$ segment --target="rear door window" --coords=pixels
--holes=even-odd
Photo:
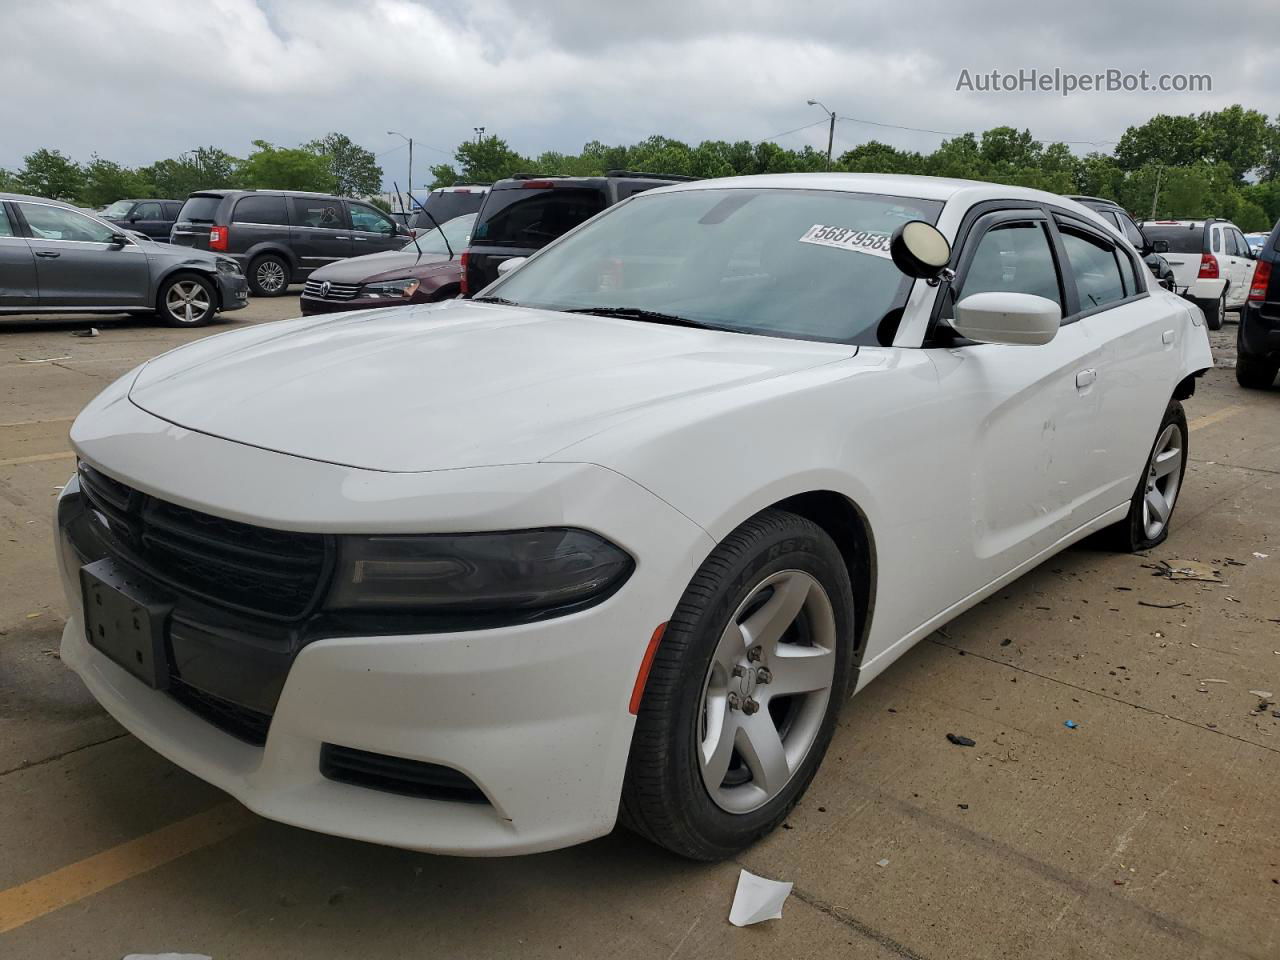
[[[598,188],[552,188],[517,188],[491,191],[483,211],[483,222],[478,225],[473,235],[473,242],[478,244],[540,248],[605,209],[606,202],[603,190]]]
[[[15,234],[10,222],[4,203],[0,201],[0,237],[13,237]]]
[[[1123,234],[1134,247],[1139,251],[1143,250],[1144,242],[1142,233],[1132,219],[1124,213],[1116,213],[1116,217]]]
[[[983,236],[967,268],[958,299],[975,293],[999,291],[1033,294],[1055,302],[1062,308],[1062,298],[1049,240],[1041,221],[1000,224],[988,230]]]
[[[1074,277],[1082,312],[1125,299],[1126,289],[1117,252],[1113,246],[1100,238],[1069,228],[1062,228],[1060,232],[1070,268]]]
[[[141,220],[158,220],[163,219],[160,203],[156,202],[146,202],[138,205],[134,210],[131,216]]]
[[[272,225],[285,225],[289,223],[284,196],[245,196],[239,199],[236,205],[233,217],[234,222],[242,223]]]
[[[293,226],[297,226],[326,229],[349,229],[349,224],[344,204],[339,200],[332,198],[295,197],[289,197],[289,203]]]
[[[165,219],[176,219],[178,215],[182,205],[175,201],[164,201],[162,204],[165,216]]]
[[[1222,252],[1222,231],[1216,226],[1212,228],[1212,244],[1211,248],[1214,253]]]
[[[373,207],[348,200],[348,205],[353,228],[362,231],[393,235],[396,230],[390,217]]]

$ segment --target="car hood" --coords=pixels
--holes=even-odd
[[[449,263],[450,259],[447,254],[425,254],[420,257],[416,252],[390,251],[365,255],[335,262],[315,270],[308,278],[312,280],[345,283],[361,283],[377,279],[388,279],[419,276],[425,268],[438,268]]]
[[[834,362],[856,354],[857,347],[736,334],[453,300],[444,304],[360,312],[265,325],[201,340],[154,359],[141,369],[129,392],[138,407],[181,427],[290,455],[379,471],[408,472],[533,462],[654,407]]]

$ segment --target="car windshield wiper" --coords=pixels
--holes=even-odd
[[[517,302],[506,298],[489,296],[471,298],[473,302],[492,303],[492,304],[512,306],[522,306]]]
[[[562,312],[574,314],[588,314],[609,317],[615,317],[639,321],[704,329],[724,329],[720,327],[677,315],[633,307],[589,307],[569,309]]]

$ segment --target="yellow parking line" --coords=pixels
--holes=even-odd
[[[0,891],[0,935],[52,912],[231,836],[253,823],[254,815],[239,804],[228,802],[119,845],[19,885]]]
[[[1234,415],[1244,408],[1242,405],[1232,405],[1219,410],[1213,413],[1197,418],[1189,423],[1188,429],[1192,431],[1218,423]]]
[[[20,464],[40,462],[74,458],[76,455],[74,451],[63,451],[65,452],[50,453],[5,459],[0,459],[0,466],[7,466]]]

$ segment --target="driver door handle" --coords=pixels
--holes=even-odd
[[[43,250],[45,251],[36,251],[35,256],[45,258],[56,258],[60,256],[60,252]]]
[[[1075,381],[1078,389],[1083,389],[1093,384],[1097,378],[1097,370],[1090,368],[1077,372]]]

